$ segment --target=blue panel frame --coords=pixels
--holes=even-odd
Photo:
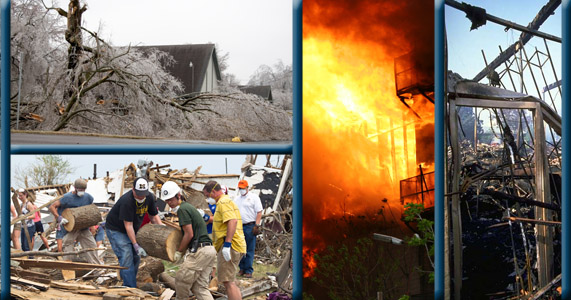
[[[3,59],[10,56],[10,0],[0,0],[0,27],[1,35],[0,48],[1,60],[0,65],[1,69],[0,73],[1,81],[0,85],[1,117],[0,164],[1,169],[0,173],[1,185],[0,191],[1,227],[2,231],[1,236],[1,242],[0,277],[1,281],[0,290],[0,299],[10,299],[10,204],[9,183],[10,175],[10,151],[9,147],[10,143],[10,59]]]
[[[293,200],[293,228],[293,247],[292,251],[293,265],[293,299],[302,299],[302,274],[303,269],[302,256],[302,0],[294,0],[293,3],[293,97],[294,122],[293,141],[293,178],[294,183]]]
[[[570,180],[569,173],[570,169],[569,154],[568,156],[570,146],[568,133],[570,126],[571,106],[569,103],[569,82],[568,78],[569,74],[569,51],[571,51],[569,47],[569,26],[571,26],[568,15],[569,11],[569,0],[563,0],[562,3],[562,95],[562,151],[563,155],[562,164],[562,232],[562,299],[571,299],[571,294],[569,290],[570,286],[570,256],[569,249],[571,236],[569,230],[569,219],[571,215],[571,208],[569,203],[570,189]]]
[[[435,84],[435,181],[435,278],[434,286],[435,292],[435,299],[444,299],[444,198],[444,168],[445,162],[444,149],[445,145],[444,136],[444,121],[445,117],[444,88],[445,69],[444,50],[444,1],[440,0],[436,0],[434,16],[435,20],[435,27],[434,31],[435,39],[435,50],[434,54],[435,66],[434,74]]]

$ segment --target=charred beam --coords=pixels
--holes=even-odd
[[[533,22],[527,27],[518,24],[514,22],[497,17],[486,13],[485,9],[464,3],[460,3],[453,0],[445,0],[446,4],[452,7],[467,13],[467,16],[473,23],[471,30],[485,24],[486,20],[501,25],[506,26],[506,29],[512,28],[523,32],[522,35],[525,34],[530,35],[529,38],[533,35],[561,43],[561,38],[553,35],[542,32],[537,30],[540,24],[535,28],[530,26],[534,23]],[[561,0],[553,1],[549,2],[555,5],[553,10],[561,4]],[[548,14],[541,23],[543,23],[551,13]],[[543,8],[538,14],[539,15],[544,13]],[[548,6],[548,3],[544,8]],[[536,17],[534,21],[538,18]]]
[[[493,198],[504,199],[509,201],[527,204],[552,210],[561,211],[561,207],[557,205],[550,203],[546,203],[534,200],[516,196],[501,192],[487,189],[482,191],[481,194],[492,196]]]

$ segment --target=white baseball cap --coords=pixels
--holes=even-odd
[[[148,181],[144,178],[140,177],[134,180],[134,188],[137,194],[137,195],[146,196],[149,194],[149,186]]]

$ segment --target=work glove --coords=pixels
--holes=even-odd
[[[138,255],[142,257],[146,257],[147,255],[146,251],[140,246],[139,247],[138,243],[136,243],[132,246],[134,246],[135,251],[137,254]]]
[[[64,225],[68,223],[69,222],[65,217],[64,219],[61,215],[59,216],[58,216],[57,220],[59,224]]]
[[[223,258],[224,256],[225,261],[230,261],[231,259],[231,243],[229,242],[224,242],[224,246],[222,250]]]
[[[205,210],[199,209],[196,210],[198,211],[205,222],[209,222],[208,221],[210,218],[210,216],[203,211]]]
[[[177,264],[182,262],[183,254],[182,252],[176,251],[174,256],[174,260]]]

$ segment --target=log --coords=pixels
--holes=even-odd
[[[147,224],[138,231],[136,238],[139,245],[145,249],[148,255],[158,258],[170,261],[174,261],[174,257],[182,238],[182,232],[171,227],[154,224]]]
[[[68,223],[63,226],[69,232],[80,230],[96,225],[102,221],[101,216],[99,209],[95,204],[88,205],[74,208],[67,208],[62,212],[62,216],[68,220]]]
[[[137,281],[142,282],[155,282],[158,278],[159,274],[165,271],[165,268],[162,262],[162,260],[151,257],[147,257],[142,259],[137,275]]]

